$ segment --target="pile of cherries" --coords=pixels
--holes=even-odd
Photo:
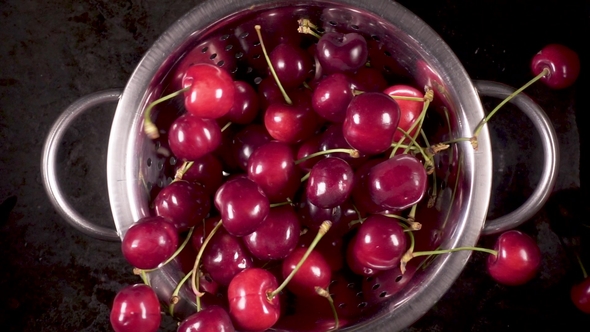
[[[180,287],[187,286],[195,295],[197,309],[180,323],[177,331],[261,331],[273,328],[292,330],[325,331],[354,323],[355,319],[399,291],[433,255],[460,250],[480,250],[490,253],[487,265],[490,276],[505,285],[520,285],[535,277],[541,258],[539,247],[529,236],[513,229],[500,235],[494,248],[457,248],[416,252],[414,234],[419,235],[421,224],[415,220],[417,207],[428,209],[435,198],[430,190],[437,174],[433,159],[438,150],[448,148],[449,144],[428,145],[422,127],[433,93],[430,86],[422,90],[410,84],[390,82],[371,64],[368,42],[361,33],[320,32],[311,22],[301,20],[300,35],[264,45],[263,31],[255,27],[269,68],[254,81],[239,80],[221,66],[186,58],[172,75],[174,92],[151,104],[146,112],[145,132],[172,153],[177,162],[174,181],[153,193],[153,215],[135,221],[122,240],[123,255],[146,283],[126,287],[115,296],[110,322],[116,331],[157,331],[163,309],[173,315]],[[532,69],[537,78],[557,89],[572,85],[580,68],[576,53],[560,45],[549,45],[533,58]],[[172,298],[162,306],[145,275],[176,258],[185,275]],[[150,109],[175,96],[184,96],[184,110],[165,127],[157,128],[151,120]]]

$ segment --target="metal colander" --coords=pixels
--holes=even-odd
[[[257,83],[267,75],[267,67],[254,26],[261,25],[265,44],[268,49],[289,38],[295,38],[299,19],[305,18],[318,25],[321,31],[359,32],[368,40],[370,66],[381,70],[387,80],[432,88],[435,96],[429,121],[431,134],[444,127],[446,138],[470,137],[484,114],[476,88],[492,96],[503,98],[512,90],[487,82],[473,83],[454,54],[439,36],[419,18],[400,5],[390,0],[350,0],[328,1],[211,0],[199,4],[165,31],[144,56],[132,74],[123,92],[111,90],[90,95],[73,104],[55,124],[46,143],[42,164],[46,187],[54,205],[69,222],[82,231],[102,239],[120,239],[135,221],[150,214],[150,199],[159,189],[170,182],[176,161],[167,148],[166,135],[167,126],[183,110],[176,100],[158,105],[153,114],[156,124],[162,131],[161,139],[151,141],[143,133],[143,113],[149,103],[167,93],[178,89],[177,82],[182,69],[193,62],[210,62],[226,69],[237,79]],[[479,134],[479,147],[476,152],[468,142],[459,143],[436,158],[440,178],[438,198],[427,219],[422,221],[421,250],[475,245],[484,227],[492,181],[492,155],[487,128]],[[107,176],[109,195],[116,231],[92,225],[74,211],[60,195],[54,169],[56,142],[62,137],[59,129],[68,125],[78,113],[99,103],[119,99],[110,134],[107,163]],[[420,318],[447,290],[458,276],[469,258],[469,252],[464,251],[437,257],[424,269],[420,269],[402,290],[370,310],[354,324],[344,327],[343,331],[361,330],[390,331],[402,329]],[[555,134],[543,112],[523,95],[517,99],[540,131],[546,154],[544,173],[536,191],[523,207],[508,217],[488,222],[483,233],[492,233],[511,227],[529,218],[546,200],[555,180],[557,153]],[[183,275],[177,263],[173,262],[149,274],[150,282],[163,302],[168,302],[173,290]],[[181,300],[175,307],[175,315],[182,317],[194,312],[194,294],[186,287],[181,290]],[[312,36],[300,36],[305,44],[314,41]]]

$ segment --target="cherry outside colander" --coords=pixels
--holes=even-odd
[[[87,234],[103,240],[120,240],[135,221],[150,214],[149,202],[154,192],[171,181],[170,170],[176,162],[163,141],[148,139],[143,132],[144,110],[150,102],[175,89],[183,68],[192,62],[210,62],[226,69],[237,78],[257,83],[266,73],[267,67],[254,26],[261,25],[266,45],[269,49],[292,34],[301,18],[309,19],[323,31],[359,32],[368,40],[370,65],[381,70],[389,80],[402,79],[420,88],[429,87],[434,91],[433,112],[440,119],[449,119],[445,124],[447,138],[471,137],[484,114],[478,93],[499,98],[507,97],[514,90],[498,83],[471,80],[452,51],[434,31],[415,15],[397,3],[388,0],[290,1],[244,0],[216,0],[200,3],[162,34],[138,64],[123,91],[113,90],[102,91],[83,97],[71,105],[54,124],[47,138],[42,158],[42,169],[45,187],[54,206],[70,224]],[[454,179],[447,183],[441,181],[440,192],[427,224],[423,224],[424,248],[474,246],[480,235],[495,233],[514,227],[530,218],[546,201],[555,181],[559,154],[554,130],[544,113],[532,100],[520,93],[513,101],[533,122],[540,135],[545,155],[542,176],[536,189],[523,205],[511,213],[498,219],[486,221],[492,181],[492,152],[487,129],[481,131],[477,150],[468,142],[458,143],[437,157],[435,166],[444,172],[442,179]],[[100,227],[89,222],[71,207],[61,191],[55,169],[58,144],[70,123],[81,113],[99,104],[117,100],[118,104],[111,130],[108,148],[107,169],[108,191],[116,229]],[[342,330],[394,331],[407,327],[423,315],[447,290],[458,276],[470,256],[469,251],[440,255],[424,268],[419,270],[403,289]],[[183,275],[175,261],[147,275],[163,303],[168,303],[172,292]],[[181,299],[175,308],[175,315],[182,317],[194,312],[194,294],[186,287],[181,290]],[[165,105],[154,110],[155,125],[168,123],[166,109]]]

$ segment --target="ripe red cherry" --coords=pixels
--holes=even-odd
[[[182,321],[178,327],[176,332],[234,332],[235,330],[228,313],[221,306],[213,305],[196,313],[191,315]]]
[[[330,157],[321,160],[316,163],[311,170],[309,178],[307,183],[306,190],[308,200],[313,204],[321,208],[333,208],[339,206],[347,200],[351,193],[353,185],[354,175],[353,171],[349,164],[342,159],[335,157]]]
[[[225,286],[229,285],[233,277],[241,271],[254,265],[250,253],[240,238],[231,235],[224,229],[219,229],[213,236],[203,252],[202,263],[204,270],[208,272],[213,280],[220,285]]]
[[[488,273],[492,276],[493,279],[502,284],[513,286],[524,284],[533,278],[536,274],[539,268],[541,261],[541,253],[539,248],[535,241],[528,235],[517,230],[511,230],[501,234],[496,241],[494,248],[498,253],[498,256],[490,255],[487,260],[486,264]]]
[[[400,120],[398,126],[413,137],[420,128],[416,125],[410,133],[410,128],[418,119],[423,109],[424,101],[416,101],[396,99],[396,101],[400,109]],[[419,90],[410,85],[398,84],[386,88],[383,92],[390,96],[395,96],[412,97],[423,98],[424,94]],[[395,142],[399,142],[405,135],[397,129],[392,140]],[[409,138],[405,138],[402,142],[409,142]]]
[[[234,135],[232,143],[232,151],[234,158],[237,162],[242,170],[247,171],[248,169],[248,161],[253,152],[261,146],[271,141],[272,137],[268,133],[265,127],[260,124],[249,124]]]
[[[390,147],[400,119],[400,111],[396,102],[388,96],[380,92],[370,92],[355,96],[349,104],[347,109],[342,131],[347,142],[354,148],[363,153],[371,155],[382,153]]]
[[[373,201],[385,209],[392,209],[401,210],[409,207],[419,202],[425,194],[428,184],[428,177],[423,165],[416,157],[406,154],[395,155],[395,156],[372,167],[368,175],[368,187],[370,196]]]
[[[179,232],[183,232],[196,225],[204,219],[210,211],[211,201],[209,194],[204,187],[199,184],[190,183],[185,181],[176,181],[163,188],[158,194],[153,202],[156,214],[168,219],[172,222]]]
[[[307,297],[316,297],[318,296],[315,290],[316,286],[325,289],[329,286],[331,278],[331,270],[330,266],[326,260],[319,252],[313,249],[298,271],[294,275],[287,285],[289,290],[298,296]],[[290,275],[307,251],[308,248],[298,247],[287,257],[283,260],[282,269],[283,279]]]
[[[202,118],[186,113],[176,119],[170,128],[168,140],[170,149],[177,159],[188,161],[196,160],[215,150],[221,144],[222,136],[221,130],[215,120]]]
[[[290,43],[281,43],[275,47],[269,55],[270,60],[281,84],[286,89],[294,88],[301,85],[309,76],[313,66],[312,60],[309,54],[305,50]]]
[[[312,95],[312,102],[313,110],[322,117],[332,122],[342,123],[344,120],[347,108],[354,95],[350,79],[347,75],[337,72],[326,77],[319,82],[315,88]]]
[[[225,70],[215,65],[207,63],[201,63],[192,65],[188,68],[182,82],[183,88],[191,87],[184,93],[185,97],[185,107],[189,113],[202,118],[216,119],[225,115],[233,105],[234,101],[235,87],[231,75]]]
[[[235,92],[233,105],[225,116],[224,119],[233,123],[244,124],[250,123],[257,117],[260,106],[259,105],[258,94],[250,84],[244,81],[234,81]]]
[[[571,287],[570,297],[575,306],[580,310],[586,314],[590,314],[590,277],[586,277],[583,281]]]
[[[564,45],[556,44],[550,44],[546,46],[533,57],[531,64],[531,68],[534,75],[540,74],[544,69],[548,69],[549,73],[541,78],[545,84],[554,89],[562,89],[571,86],[576,80],[580,72],[580,61],[577,53]]]
[[[200,183],[209,194],[214,194],[215,192],[223,182],[223,170],[222,165],[218,158],[212,154],[208,154],[198,159],[194,160],[192,166],[186,171],[181,179],[191,182]],[[181,165],[177,167],[182,167]]]
[[[178,247],[179,236],[174,225],[166,219],[160,216],[149,216],[140,219],[129,228],[125,234],[122,241],[122,251],[123,255],[130,264],[140,269],[153,269],[171,257]]]
[[[363,36],[355,32],[344,34],[337,32],[329,32],[322,35],[317,44],[317,57],[321,65],[322,69],[325,73],[344,72],[353,72],[365,65],[368,57],[368,50],[367,43]]]
[[[157,296],[152,288],[144,284],[134,284],[126,287],[119,291],[115,297],[113,303],[110,313],[110,321],[111,325],[116,332],[133,332],[137,331],[154,332],[158,330],[161,320],[160,304]]]
[[[270,206],[269,200],[257,184],[244,176],[240,176],[229,180],[222,184],[216,193],[214,199],[215,205],[222,217],[224,228],[231,234],[235,236],[244,236],[253,232],[259,227],[269,214]]]
[[[281,311],[279,295],[269,299],[268,294],[274,291],[278,287],[278,283],[274,275],[269,271],[259,268],[248,268],[239,273],[233,278],[228,287],[227,293],[229,304],[229,313],[233,323],[238,330],[251,331],[263,331],[271,327],[278,321]]]
[[[320,122],[320,118],[312,108],[310,93],[304,91],[297,90],[288,92],[293,104],[287,104],[284,100],[273,102],[269,104],[264,115],[264,124],[271,136],[276,140],[287,143],[298,143],[311,137],[315,132]]]

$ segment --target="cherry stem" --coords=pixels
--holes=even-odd
[[[579,255],[577,253],[576,255],[576,259],[581,269],[583,276],[583,277],[585,280],[588,276],[588,274],[585,268]]]
[[[189,90],[191,86],[188,86],[156,100],[148,104],[144,113],[144,131],[150,139],[157,139],[159,136],[159,131],[158,129],[151,119],[151,111],[155,105],[173,98]]]
[[[308,172],[301,178],[300,182],[303,182],[307,180],[310,176],[310,173],[312,172]]]
[[[261,26],[259,25],[255,25],[255,29],[257,33],[260,43],[265,59],[274,78],[287,104],[292,105],[293,103],[292,101],[287,94],[281,83],[271,62],[264,44],[261,32]]]
[[[178,295],[183,284],[192,276],[193,272],[192,270],[182,278],[177,285],[174,290],[171,297],[170,301],[169,312],[172,317],[174,316],[174,308],[175,304],[179,302],[179,297]]]
[[[227,123],[221,128],[221,132],[224,132],[232,123],[233,122],[229,122]]]
[[[418,119],[409,128],[408,132],[412,132],[418,125],[420,129],[421,128],[427,111],[429,107],[430,103],[433,99],[434,95],[433,90],[427,87],[425,94],[423,98],[418,98],[418,101],[424,101],[423,108]],[[398,143],[391,153],[390,158],[394,156],[401,144],[405,138],[403,136],[398,142]],[[398,100],[399,99],[410,98],[417,98],[415,97],[405,97],[399,96]],[[417,138],[418,130],[412,142],[417,145],[414,140]],[[409,147],[406,147],[404,153],[406,153],[409,151]],[[398,96],[389,96],[394,99]],[[410,136],[404,132],[405,136]],[[400,127],[398,130],[403,131]]]
[[[185,161],[181,167],[179,168],[175,174],[174,180],[172,182],[180,181],[186,173],[192,166],[195,163],[192,161]]]
[[[270,204],[270,208],[278,207],[286,205],[288,205],[292,204],[292,202],[288,197],[287,200],[283,202],[276,203]]]
[[[324,155],[332,153],[345,153],[349,154],[352,158],[357,158],[361,157],[359,151],[355,149],[335,148],[336,149],[332,149],[321,151],[316,152],[297,160],[294,162],[296,166],[297,165],[303,162],[318,156]]]
[[[319,39],[322,37],[318,31],[320,29],[308,19],[300,19],[298,20],[299,26],[297,30],[299,33],[308,34],[309,34]]]
[[[203,254],[205,248],[213,236],[222,225],[224,221],[220,220],[210,233],[208,235],[201,246],[197,255],[192,272],[191,285],[192,283],[193,292],[195,293],[196,297],[197,312],[201,311],[200,298],[203,294],[199,290],[199,284],[198,271],[200,263],[200,260]]]
[[[310,245],[307,249],[304,255],[300,260],[294,269],[287,277],[278,288],[271,292],[267,293],[268,300],[271,300],[279,293],[285,288],[288,283],[294,276],[300,268],[324,235],[325,235],[332,225],[331,221],[327,220],[320,225],[318,232],[316,236]]]
[[[335,324],[334,328],[331,330],[338,330],[339,326],[339,321],[338,314],[337,312],[332,298],[327,290],[322,288],[318,286],[315,286],[315,290],[317,294],[327,299],[329,302],[332,312],[334,316]]]
[[[410,231],[411,230],[416,231],[421,229],[422,228],[422,224],[412,219],[414,218],[406,218],[399,215],[393,214],[383,214],[383,216],[384,216],[400,220],[401,221],[406,225],[408,226]],[[416,206],[415,204],[413,207]]]
[[[520,88],[515,91],[507,97],[499,104],[483,119],[475,130],[473,136],[476,138],[483,127],[498,110],[504,105],[532,84],[540,79],[550,73],[549,68],[544,68],[543,71],[536,76]]]

